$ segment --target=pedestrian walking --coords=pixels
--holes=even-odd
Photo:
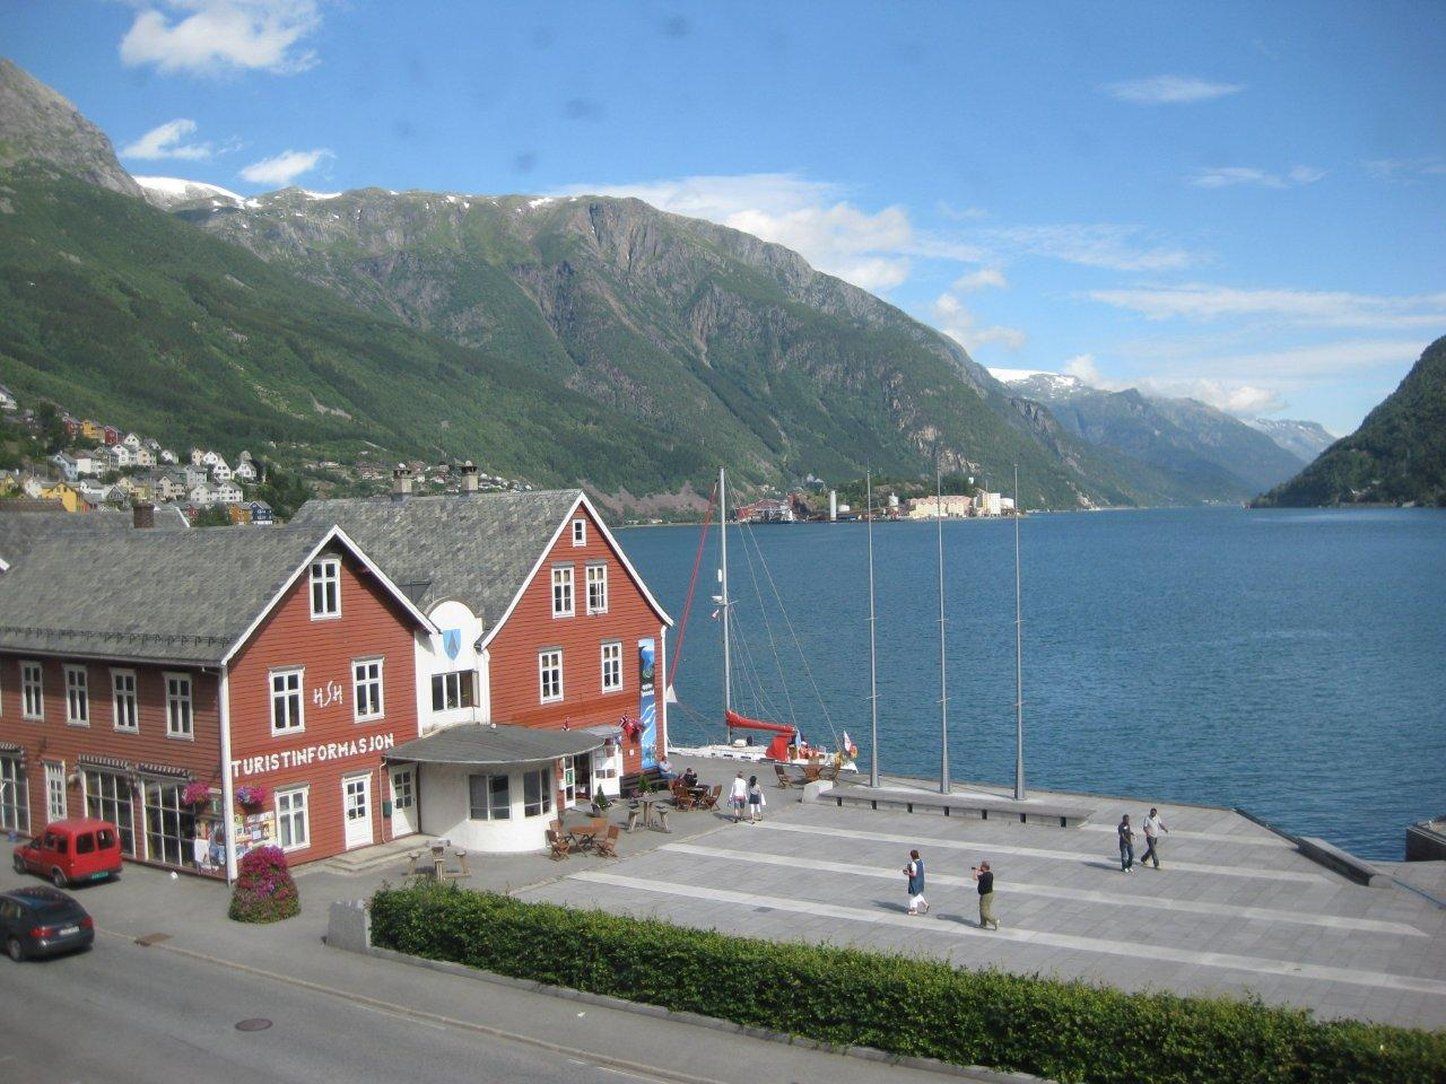
[[[929,908],[924,896],[925,884],[925,867],[919,851],[915,849],[910,851],[910,861],[902,870],[907,878],[907,891],[909,899],[907,914],[911,916],[926,913]]]
[[[1133,832],[1128,814],[1124,814],[1117,828],[1122,872],[1127,873],[1132,872],[1134,860],[1133,845]]]
[[[1139,861],[1143,867],[1152,861],[1155,869],[1160,869],[1160,862],[1158,849],[1160,833],[1169,831],[1159,816],[1157,808],[1152,807],[1143,824],[1143,829],[1147,848]]]
[[[749,776],[747,793],[750,824],[755,824],[762,819],[762,808],[766,801],[761,784],[756,776]]]
[[[999,930],[999,921],[994,917],[992,909],[994,890],[994,877],[989,861],[982,861],[978,866],[970,868],[977,885],[979,900],[980,927]]]
[[[729,803],[734,812],[735,823],[741,822],[748,797],[748,784],[740,770],[731,785]]]

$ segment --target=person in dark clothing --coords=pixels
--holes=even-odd
[[[907,915],[927,914],[928,904],[924,897],[925,883],[925,867],[918,849],[910,851],[910,860],[902,871],[907,877],[906,889],[909,899]]]
[[[1128,873],[1132,872],[1134,860],[1133,845],[1133,832],[1128,814],[1124,814],[1117,830],[1122,872]]]
[[[989,861],[984,861],[971,869],[977,884],[979,900],[980,927],[998,930],[1000,924],[993,914],[992,907],[994,891],[994,877]]]

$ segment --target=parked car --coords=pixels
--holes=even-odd
[[[109,822],[88,818],[70,818],[50,823],[34,839],[15,848],[13,862],[15,870],[20,873],[32,872],[48,878],[58,887],[106,879],[120,874],[123,862],[118,830]]]
[[[94,943],[94,922],[83,907],[69,895],[52,887],[35,885],[0,893],[0,937],[10,958],[18,962],[32,957],[53,955],[62,952],[87,949]]]

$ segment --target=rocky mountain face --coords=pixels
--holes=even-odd
[[[1313,421],[1257,418],[1245,423],[1264,433],[1284,449],[1297,457],[1303,463],[1310,463],[1337,439],[1318,423]]]
[[[175,208],[179,216],[362,306],[464,345],[498,350],[649,426],[725,458],[747,478],[860,475],[866,467],[893,473],[931,472],[936,461],[945,469],[1001,477],[1018,461],[1029,502],[1056,507],[1137,502],[1148,497],[1125,476],[1092,475],[1082,464],[1091,458],[1067,432],[1046,440],[1038,422],[1015,410],[1010,393],[950,340],[868,293],[814,270],[796,253],[731,229],[664,213],[636,200],[595,197],[487,197],[369,189],[324,196],[292,188],[235,206],[211,198]]]
[[[1164,490],[1163,501],[1238,500],[1249,498],[1299,470],[1300,460],[1269,437],[1230,415],[1195,400],[1147,396],[1135,389],[1113,392],[1092,388],[1076,378],[1060,374],[1036,373],[1010,381],[1010,387],[1019,396],[1045,403],[1063,428],[1092,445],[1117,451],[1154,472]]]
[[[1321,506],[1360,503],[1424,504],[1446,507],[1446,336],[1430,344],[1395,391],[1371,412],[1356,432],[1334,443],[1298,475],[1258,499],[1257,506]]]
[[[141,197],[142,189],[117,162],[111,142],[101,130],[84,118],[70,102],[8,60],[0,58],[0,169],[22,162],[45,162],[60,172],[128,196]]]

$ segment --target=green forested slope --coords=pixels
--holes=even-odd
[[[1430,344],[1394,393],[1373,410],[1355,433],[1336,442],[1294,479],[1270,491],[1255,502],[1261,506],[1317,506],[1357,503],[1416,503],[1446,507],[1446,336]]]

